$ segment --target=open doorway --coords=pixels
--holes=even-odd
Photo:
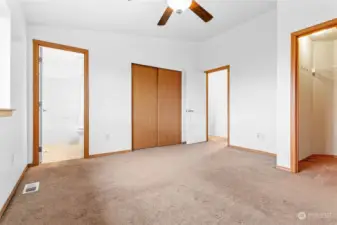
[[[229,103],[230,95],[229,97],[230,77],[230,66],[225,66],[212,70],[206,71],[206,106],[207,110],[206,115],[206,133],[207,141],[211,141],[215,142],[222,143],[226,146],[230,145],[229,144],[229,108]]]
[[[292,140],[291,171],[296,173],[307,169],[322,170],[329,170],[330,166],[336,167],[337,163],[337,77],[337,20],[333,20],[292,34],[292,63],[293,67],[292,80],[293,95],[292,116]]]
[[[87,158],[88,156],[88,54],[87,50],[34,40],[34,141],[33,164],[56,162],[74,159]]]

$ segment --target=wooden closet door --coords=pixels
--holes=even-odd
[[[132,67],[132,119],[133,123],[132,136],[133,150],[141,149],[145,148],[156,147],[158,143],[158,90],[157,86],[158,80],[158,72],[157,68],[150,67],[133,64]]]
[[[181,72],[163,69],[158,69],[158,146],[163,146],[170,145],[181,144],[181,115],[182,105],[181,94]]]

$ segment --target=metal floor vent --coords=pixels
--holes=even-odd
[[[34,183],[26,184],[23,190],[23,194],[33,193],[38,191],[39,190],[39,186],[40,182],[36,182]]]

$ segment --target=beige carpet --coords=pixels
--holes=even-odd
[[[211,142],[207,143],[157,148],[87,160],[83,159],[43,165],[30,169],[0,224],[15,225],[25,224],[26,225],[52,224],[69,225],[83,224],[122,225],[130,224],[139,225],[183,225],[244,224],[269,225],[280,224],[284,225],[307,224],[337,224],[337,164],[321,165],[320,170],[307,170],[297,175],[274,169],[275,159],[269,156],[222,147],[223,143]],[[40,191],[35,194],[21,195],[23,183],[41,180]]]

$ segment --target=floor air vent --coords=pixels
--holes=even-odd
[[[23,191],[23,194],[27,194],[37,192],[39,189],[39,184],[40,184],[39,182],[35,182],[35,183],[26,184]]]

